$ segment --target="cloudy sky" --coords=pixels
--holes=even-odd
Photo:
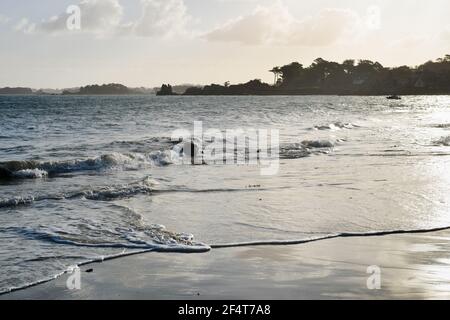
[[[163,83],[181,84],[186,83],[204,84],[208,83],[241,82],[256,78],[271,82],[272,76],[266,71],[274,66],[296,61],[308,65],[317,57],[337,61],[349,58],[360,58],[376,60],[387,66],[415,65],[450,54],[450,2],[446,0],[318,0],[310,1],[288,0],[55,0],[31,1],[27,0],[0,0],[0,86],[28,86],[36,88],[61,88],[97,83],[119,82],[129,86],[157,86]],[[74,4],[81,10],[80,29],[77,29],[75,11],[66,12]]]

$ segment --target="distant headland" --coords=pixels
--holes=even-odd
[[[160,88],[148,88],[144,87],[134,88],[130,88],[118,83],[109,83],[111,84],[95,85],[90,85],[82,87],[69,88],[65,89],[36,89],[20,87],[12,87],[0,88],[0,95],[155,95]],[[185,92],[187,88],[193,87],[194,86],[185,84],[183,85],[171,86],[170,89],[174,94],[181,94]]]
[[[4,88],[0,88],[0,94],[17,95],[24,95],[33,94],[33,90],[30,88],[15,87],[15,88],[6,87]]]
[[[268,72],[274,73],[274,84],[268,84],[256,79],[243,84],[232,85],[228,82],[222,85],[213,84],[202,87],[193,87],[187,88],[183,95],[390,95],[394,94],[407,95],[425,95],[450,94],[450,54],[435,61],[429,61],[417,67],[404,66],[392,68],[386,68],[379,63],[368,60],[346,60],[342,63],[327,61],[321,58],[316,59],[310,66],[305,68],[302,64],[295,62],[279,67],[275,67]],[[156,94],[160,95],[176,95],[169,84],[164,84]]]
[[[0,88],[0,95],[134,95],[155,94],[156,89],[152,88],[129,88],[121,84],[111,83],[112,84],[96,85],[89,85],[84,87],[65,89],[43,89],[35,90],[31,88],[24,88],[20,87],[12,88],[8,87],[4,88]]]
[[[111,83],[112,84],[96,85],[90,85],[82,87],[77,90],[65,90],[61,93],[64,95],[122,95],[145,94],[150,93],[144,88],[129,88],[121,84]],[[150,92],[153,93],[153,91]]]

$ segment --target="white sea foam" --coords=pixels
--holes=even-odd
[[[20,170],[13,173],[13,176],[20,179],[34,179],[43,178],[48,176],[48,172],[44,170],[36,169],[26,169],[24,170]]]
[[[338,141],[334,142],[327,140],[305,140],[300,143],[296,143],[284,144],[280,145],[280,152],[279,154],[281,159],[296,159],[308,157],[314,155],[327,154],[331,152],[335,145]]]
[[[352,123],[334,122],[336,123],[331,123],[326,125],[322,125],[314,126],[313,129],[316,130],[334,130],[349,129],[353,129],[358,127],[360,127]]]
[[[122,249],[120,253],[99,256],[94,258],[82,259],[85,261],[76,264],[68,266],[62,271],[56,272],[54,275],[43,278],[39,280],[22,284],[17,286],[0,288],[0,295],[36,286],[51,281],[60,277],[67,273],[71,274],[77,268],[87,265],[116,259],[138,254],[153,252],[200,253],[210,251],[211,247],[206,244],[194,241],[194,236],[191,235],[171,233],[167,231],[159,225],[155,225],[153,239],[143,239],[135,238],[131,233],[136,233],[132,230],[126,231],[129,232],[121,237],[128,240],[128,243],[99,243],[79,242],[69,239],[65,239],[61,237],[32,230],[20,229],[16,231],[30,237],[35,237],[41,241],[47,241],[55,244],[80,247],[95,248],[109,248]]]
[[[32,196],[28,196],[30,197],[16,197],[8,199],[0,199],[0,208],[5,207],[12,207],[22,205],[28,205],[34,202],[35,200],[36,199]]]
[[[120,153],[112,153],[93,158],[46,162],[28,161],[13,161],[0,163],[0,167],[3,171],[6,178],[29,179],[42,178],[50,175],[53,176],[60,174],[88,171],[99,171],[115,169],[136,169],[147,166],[164,166],[172,164],[172,155],[170,151],[156,151],[148,154],[136,153],[130,153],[126,154]]]

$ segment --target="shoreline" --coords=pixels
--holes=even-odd
[[[209,252],[196,254],[174,253],[134,253],[125,257],[88,263],[81,267],[81,290],[68,290],[65,284],[70,275],[66,273],[54,280],[25,289],[0,295],[0,300],[29,299],[71,300],[76,299],[207,299],[370,299],[450,299],[450,253],[450,230],[417,234],[401,234],[372,237],[348,238],[336,238],[300,245],[276,246],[254,246],[234,248],[214,249]],[[366,285],[369,278],[368,268],[372,266],[378,266],[381,271],[381,290],[369,290]],[[89,273],[85,271],[94,269]]]
[[[38,96],[51,97],[55,96],[60,97],[62,96],[67,97],[87,97],[92,96],[96,97],[107,96],[113,96],[130,97],[128,96],[145,97],[316,97],[314,96],[321,97],[321,96],[328,97],[376,97],[386,97],[393,94],[392,93],[380,94],[338,94],[334,93],[326,94],[325,93],[319,94],[253,94],[224,94],[220,95],[204,94],[200,95],[188,94],[174,94],[168,95],[144,94],[43,94],[33,93],[31,94],[0,94],[0,97],[17,96]],[[434,96],[449,96],[450,93],[427,93],[403,94],[399,93],[398,95],[402,97]]]

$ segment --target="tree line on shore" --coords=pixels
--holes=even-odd
[[[418,94],[450,94],[450,55],[446,55],[444,58],[440,58],[435,61],[430,61],[415,67],[402,66],[393,68],[388,68],[379,63],[368,60],[346,60],[342,63],[333,62],[318,58],[309,67],[304,67],[301,63],[295,62],[279,67],[275,67],[269,71],[274,75],[274,84],[263,83],[259,78],[246,83],[233,85],[228,82],[222,85],[218,84],[213,84],[202,87],[193,87],[187,88],[183,95],[303,95],[318,94],[341,95],[386,95],[397,94],[401,95]],[[170,84],[164,84],[157,95],[175,95]]]
[[[300,63],[295,62],[279,67],[272,68],[269,72],[273,73],[275,81],[271,84],[265,83],[259,79],[252,80],[242,84],[212,84],[204,86],[192,86],[188,85],[174,86],[165,83],[159,91],[147,88],[130,88],[118,83],[99,85],[91,85],[79,88],[60,90],[33,90],[29,88],[0,88],[0,95],[7,94],[23,95],[40,94],[89,95],[117,95],[152,94],[157,91],[157,95],[285,95],[314,95],[318,94],[337,95],[426,95],[435,94],[450,95],[450,54],[443,57],[415,67],[402,66],[393,68],[384,67],[381,63],[368,60],[346,60],[342,63],[333,62],[318,58],[307,68]]]

